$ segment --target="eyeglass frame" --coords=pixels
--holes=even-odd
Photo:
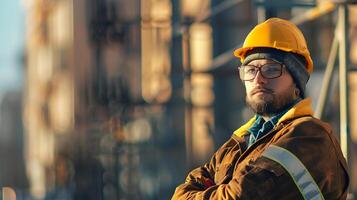
[[[283,70],[285,67],[286,66],[282,63],[274,61],[274,63],[270,63],[254,65],[246,64],[248,65],[241,65],[237,67],[238,69],[239,76],[242,81],[250,81],[255,79],[259,71],[261,76],[266,79],[273,79],[281,77],[283,74]],[[278,76],[270,77],[265,77],[262,72],[261,70],[264,66],[268,65],[272,65],[270,64],[278,64],[280,67],[280,72]],[[242,70],[244,66],[248,66],[256,68],[254,76],[250,79],[245,79],[247,80],[242,79],[241,72],[241,68]]]

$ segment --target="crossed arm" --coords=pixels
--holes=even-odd
[[[282,176],[284,173],[284,169],[276,163],[273,162],[265,158],[258,159],[249,169],[246,173],[242,173],[234,172],[234,167],[233,163],[226,162],[227,156],[240,157],[241,151],[235,146],[231,146],[233,142],[229,140],[215,153],[209,162],[202,166],[191,171],[187,177],[185,182],[177,187],[171,200],[183,200],[226,199],[224,200],[233,199],[247,199],[251,200],[258,199],[268,199],[266,195],[272,191],[278,182],[283,181],[290,181],[287,176]],[[298,193],[291,195],[299,195]]]

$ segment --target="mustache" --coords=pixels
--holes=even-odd
[[[259,92],[272,93],[270,94],[274,93],[274,91],[268,88],[259,86],[257,87],[256,87],[251,91],[251,95],[255,95],[254,94]]]

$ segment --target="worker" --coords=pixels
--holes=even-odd
[[[303,199],[308,200],[330,199],[332,200],[347,199],[349,179],[346,161],[330,125],[314,117],[311,105],[311,99],[306,97],[306,85],[313,68],[313,63],[303,34],[295,25],[288,21],[278,18],[271,18],[254,27],[247,36],[242,47],[235,50],[234,55],[240,59],[242,65],[238,67],[239,75],[245,87],[246,95],[246,102],[255,114],[252,118],[234,132],[229,140],[218,149],[208,163],[191,171],[183,184],[176,187],[172,200],[231,199],[258,200],[268,199],[277,200]]]

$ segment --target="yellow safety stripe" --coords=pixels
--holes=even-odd
[[[263,156],[280,164],[290,175],[295,183],[301,194],[305,200],[324,200],[323,194],[321,192],[318,186],[309,172],[303,164],[294,154],[287,150],[283,148],[279,147],[275,145],[271,145],[263,152],[262,156]]]

